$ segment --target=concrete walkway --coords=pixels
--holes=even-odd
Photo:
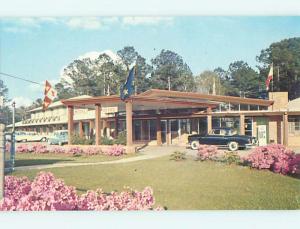
[[[178,150],[183,151],[184,147],[168,146],[169,147],[161,146],[163,147],[155,146],[147,146],[139,151],[135,157],[126,158],[118,160],[109,161],[97,162],[72,163],[59,163],[55,164],[39,165],[25,166],[15,167],[14,171],[20,171],[36,169],[44,169],[55,168],[80,166],[95,165],[116,164],[121,163],[125,163],[150,159],[157,158],[169,155],[175,151],[176,150]]]

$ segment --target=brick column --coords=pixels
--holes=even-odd
[[[79,121],[79,134],[80,138],[83,138],[84,133],[83,128],[83,121]]]
[[[127,153],[134,153],[133,143],[132,128],[132,101],[128,100],[127,102],[126,100],[126,128],[127,140],[126,149]]]
[[[100,145],[101,143],[101,104],[96,104],[95,107],[95,133],[96,131],[95,136],[95,143],[96,145]]]
[[[72,106],[68,106],[68,144],[71,145],[72,143],[72,137],[74,130],[74,107]]]
[[[207,110],[207,133],[210,133],[212,129],[212,113],[211,115],[212,112],[210,107],[208,107]]]
[[[288,116],[286,112],[285,112],[283,116],[283,145],[288,146]]]
[[[240,116],[240,135],[245,135],[245,116],[246,115],[242,114]]]
[[[157,133],[156,131],[157,140],[157,144],[158,146],[162,145],[162,141],[161,130],[161,121],[160,117],[157,117],[156,122],[156,127]]]

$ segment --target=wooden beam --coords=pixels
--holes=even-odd
[[[245,135],[245,116],[246,115],[242,114],[240,116],[240,135]]]
[[[68,106],[68,144],[71,145],[72,143],[72,138],[74,130],[74,107],[72,106]]]
[[[96,145],[100,145],[101,143],[101,104],[96,104],[95,107],[95,143]]]

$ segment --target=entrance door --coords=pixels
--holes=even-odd
[[[170,126],[171,140],[171,144],[178,144],[179,142],[179,135],[180,137],[179,128],[179,120],[170,120]]]
[[[165,144],[167,139],[167,120],[161,120],[161,134],[162,144]]]

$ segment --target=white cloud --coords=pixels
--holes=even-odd
[[[16,97],[11,101],[14,101],[16,103],[16,107],[26,106],[30,106],[31,105],[33,101],[31,99],[23,97]]]
[[[99,18],[95,17],[80,17],[76,18],[72,18],[68,20],[67,20],[65,24],[70,27],[76,29],[76,28],[80,28],[90,30],[94,30],[99,29],[103,27],[103,24]]]
[[[173,18],[171,17],[123,17],[122,19],[122,23],[125,25],[155,25],[162,24],[171,25],[173,22]]]

